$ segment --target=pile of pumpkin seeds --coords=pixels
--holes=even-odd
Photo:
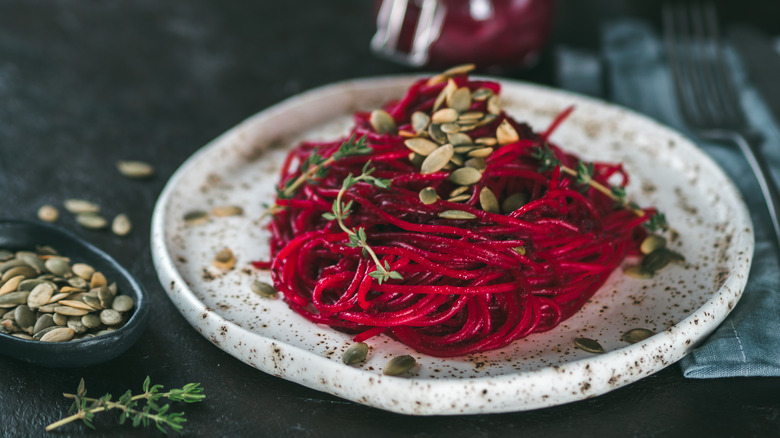
[[[126,295],[119,295],[116,283],[109,284],[104,275],[86,263],[73,263],[49,247],[39,247],[32,251],[12,251],[0,248],[0,310],[4,311],[0,320],[0,332],[24,339],[48,342],[64,342],[98,336],[116,330],[126,322],[134,306],[134,300]]]
[[[469,133],[475,129],[489,124],[496,120],[502,111],[500,97],[488,88],[480,88],[472,92],[468,87],[458,87],[452,77],[473,70],[473,64],[453,68],[431,78],[428,85],[447,82],[435,100],[431,115],[418,111],[411,115],[411,131],[397,131],[393,118],[382,109],[371,112],[370,122],[377,133],[397,133],[406,139],[404,143],[410,151],[409,158],[412,163],[419,167],[422,174],[429,174],[440,171],[450,171],[449,181],[458,186],[445,199],[450,202],[464,202],[472,198],[474,185],[480,181],[486,166],[486,157],[490,156],[496,148],[519,140],[519,135],[511,124],[505,120],[497,127],[495,136],[473,138]],[[481,208],[489,213],[510,212],[523,205],[527,200],[527,195],[523,193],[512,194],[501,205],[495,194],[487,187],[483,187],[478,194]],[[450,219],[476,219],[475,215],[465,211],[453,209],[440,212],[439,217]],[[434,188],[426,187],[419,192],[420,201],[428,205],[435,203],[440,198]],[[470,110],[474,101],[485,101],[486,112]]]

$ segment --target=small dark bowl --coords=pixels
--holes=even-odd
[[[104,362],[114,358],[126,351],[140,336],[148,320],[149,312],[149,301],[144,291],[132,275],[106,253],[68,231],[58,227],[38,222],[18,220],[0,220],[0,248],[12,250],[27,250],[34,249],[36,245],[48,245],[73,261],[87,263],[105,275],[109,282],[116,282],[120,294],[127,295],[133,298],[135,305],[131,316],[124,326],[110,333],[86,339],[60,343],[52,343],[21,339],[0,332],[0,354],[10,356],[29,363],[52,367],[73,367],[88,366]]]

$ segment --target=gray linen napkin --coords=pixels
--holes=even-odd
[[[739,187],[750,210],[755,229],[756,245],[752,268],[743,297],[730,315],[714,333],[680,362],[684,375],[691,378],[709,378],[743,376],[780,376],[780,264],[772,241],[774,237],[766,208],[759,188],[745,159],[734,147],[703,142],[688,133],[680,115],[673,92],[673,84],[666,61],[662,43],[657,34],[647,23],[628,19],[609,23],[603,30],[602,47],[603,67],[594,73],[592,61],[600,59],[596,55],[583,64],[585,53],[564,48],[557,52],[559,86],[594,95],[602,91],[595,85],[601,81],[593,75],[605,77],[610,101],[631,108],[685,133],[717,161]],[[752,127],[766,138],[763,149],[776,177],[780,176],[780,133],[763,101],[748,81],[737,56],[730,52],[729,60],[735,72],[742,102]]]

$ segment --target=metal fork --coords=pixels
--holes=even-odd
[[[719,34],[718,20],[715,8],[710,4],[705,5],[693,4],[687,7],[683,4],[664,5],[663,12],[664,36],[668,59],[674,80],[676,95],[684,121],[697,136],[703,139],[735,144],[745,156],[759,184],[770,215],[778,247],[780,247],[780,226],[777,209],[780,205],[780,193],[759,147],[761,138],[749,128],[739,97],[724,56],[724,46]]]

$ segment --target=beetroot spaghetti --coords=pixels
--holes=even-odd
[[[639,254],[639,245],[648,234],[644,226],[662,217],[652,208],[641,209],[625,200],[624,188],[630,179],[620,164],[583,161],[549,141],[550,136],[572,110],[564,111],[540,134],[501,111],[499,83],[471,79],[464,67],[413,83],[405,95],[374,112],[356,112],[349,136],[327,142],[305,142],[292,149],[283,165],[270,228],[271,272],[274,285],[291,308],[308,319],[354,335],[359,342],[384,333],[422,353],[443,358],[494,350],[533,333],[548,331],[578,311],[628,255]]]

